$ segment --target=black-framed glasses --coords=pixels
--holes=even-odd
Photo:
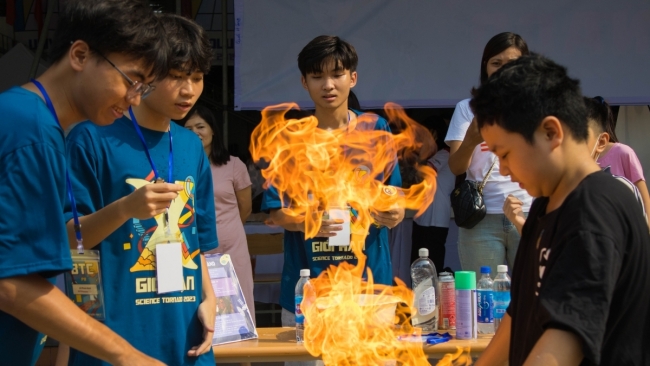
[[[130,87],[127,91],[127,98],[133,98],[139,95],[143,98],[147,97],[155,88],[155,86],[137,81],[134,81],[130,78],[122,71],[112,62],[104,55],[100,51],[95,50],[95,52],[101,56],[126,79],[130,86]]]

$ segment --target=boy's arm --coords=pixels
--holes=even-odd
[[[94,247],[125,223],[128,219],[135,218],[142,220],[148,219],[164,212],[173,199],[177,197],[179,191],[183,189],[182,185],[163,183],[148,184],[136,190],[130,194],[90,214],[79,217],[84,247],[89,250]],[[66,226],[70,247],[74,249],[77,245],[74,229],[74,220],[69,220]],[[77,187],[75,191],[79,191],[83,187]]]
[[[495,335],[488,345],[488,346],[477,361],[476,366],[492,366],[507,365],[509,358],[509,351],[511,331],[511,319],[510,315],[506,313],[503,318]]]
[[[0,279],[0,310],[9,314],[36,330],[69,345],[82,352],[116,365],[164,365],[148,357],[135,349],[127,342],[101,323],[93,319],[75,305],[58,289],[38,274],[20,276]]]
[[[371,211],[371,215],[376,223],[381,226],[384,226],[390,229],[393,228],[403,221],[405,214],[405,207],[396,207],[386,211]],[[396,156],[395,158],[393,170],[385,183],[391,186],[398,187],[402,187],[402,179],[397,158]],[[389,127],[386,128],[390,131]]]
[[[280,226],[286,230],[289,231],[305,232],[305,216],[292,216],[285,213],[283,209],[270,209],[270,220],[276,225]],[[317,237],[332,237],[336,235],[336,232],[342,230],[341,221],[323,219],[321,222],[321,226]]]
[[[203,253],[200,253],[202,269],[202,301],[198,309],[198,317],[203,325],[203,343],[200,345],[192,347],[188,352],[188,357],[197,357],[208,352],[212,346],[216,313],[216,299],[210,278],[205,257]]]
[[[552,328],[545,331],[537,342],[528,356],[524,364],[526,366],[540,366],[563,365],[561,366],[579,365],[582,361],[584,357],[580,340],[574,333],[567,331]]]

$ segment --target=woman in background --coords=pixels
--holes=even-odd
[[[197,104],[184,120],[180,121],[181,125],[197,134],[201,140],[205,151],[210,160],[212,174],[217,224],[219,228],[217,232],[219,243],[219,247],[210,253],[221,253],[230,255],[238,279],[248,307],[254,321],[255,317],[252,268],[243,224],[251,212],[251,181],[246,167],[240,159],[230,155],[224,145],[220,129],[213,113],[205,105]]]
[[[453,174],[460,175],[466,172],[468,180],[481,182],[493,166],[483,190],[483,195],[487,213],[484,219],[471,229],[459,228],[458,249],[462,269],[480,273],[480,266],[489,265],[493,274],[497,273],[497,265],[507,263],[512,269],[520,238],[516,228],[504,214],[503,206],[509,196],[521,203],[525,218],[533,199],[517,183],[513,183],[509,176],[502,176],[499,172],[499,162],[496,156],[490,151],[480,135],[474,116],[469,106],[469,98],[458,103],[454,112],[445,141],[450,148],[449,166]],[[489,77],[507,63],[529,53],[527,44],[519,35],[509,32],[504,32],[492,37],[485,46],[480,67],[480,84],[486,83]]]

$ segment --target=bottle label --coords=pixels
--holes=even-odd
[[[502,319],[505,314],[511,300],[511,296],[509,291],[494,291],[493,295],[494,303],[494,319]]]
[[[303,299],[303,296],[297,295],[295,297],[295,320],[296,324],[304,324],[304,315],[301,310],[301,305],[300,305]]]
[[[443,325],[445,329],[449,329],[449,327],[456,327],[456,317],[455,313],[456,307],[455,284],[454,282],[441,282],[441,305],[442,311],[441,318],[443,321]]]
[[[493,315],[493,308],[494,304],[493,299],[493,291],[489,290],[477,290],[477,321],[480,323],[493,323],[494,320]]]
[[[422,292],[419,297],[417,302],[418,312],[421,315],[427,315],[432,313],[436,308],[435,287],[429,287]]]
[[[472,339],[477,337],[476,316],[476,290],[456,290],[456,335],[458,339]]]

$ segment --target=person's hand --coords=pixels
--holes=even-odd
[[[342,230],[342,225],[341,225],[344,221],[340,219],[323,219],[321,222],[321,226],[316,236],[319,237],[332,237],[336,236],[337,232]]]
[[[464,140],[471,144],[471,146],[475,146],[478,145],[484,141],[484,140],[481,135],[479,130],[476,118],[474,117],[471,122],[466,133]]]
[[[395,208],[388,211],[382,212],[371,212],[371,216],[375,221],[375,223],[381,226],[385,226],[391,229],[398,225],[402,221],[404,217],[405,212],[404,208]]]
[[[505,215],[517,229],[521,234],[521,229],[525,222],[526,218],[523,211],[523,202],[514,196],[509,194],[503,204],[503,211]]]
[[[155,183],[153,184],[147,184],[137,189],[127,196],[121,199],[121,210],[126,217],[130,218],[134,218],[142,220],[151,218],[164,212],[170,205],[172,200],[178,196],[178,192],[184,189],[182,185],[166,183]]]
[[[190,357],[197,357],[208,352],[211,348],[212,344],[216,313],[216,300],[212,298],[204,300],[199,306],[198,311],[198,317],[203,326],[203,335],[204,339],[202,344],[191,348],[187,354]]]

